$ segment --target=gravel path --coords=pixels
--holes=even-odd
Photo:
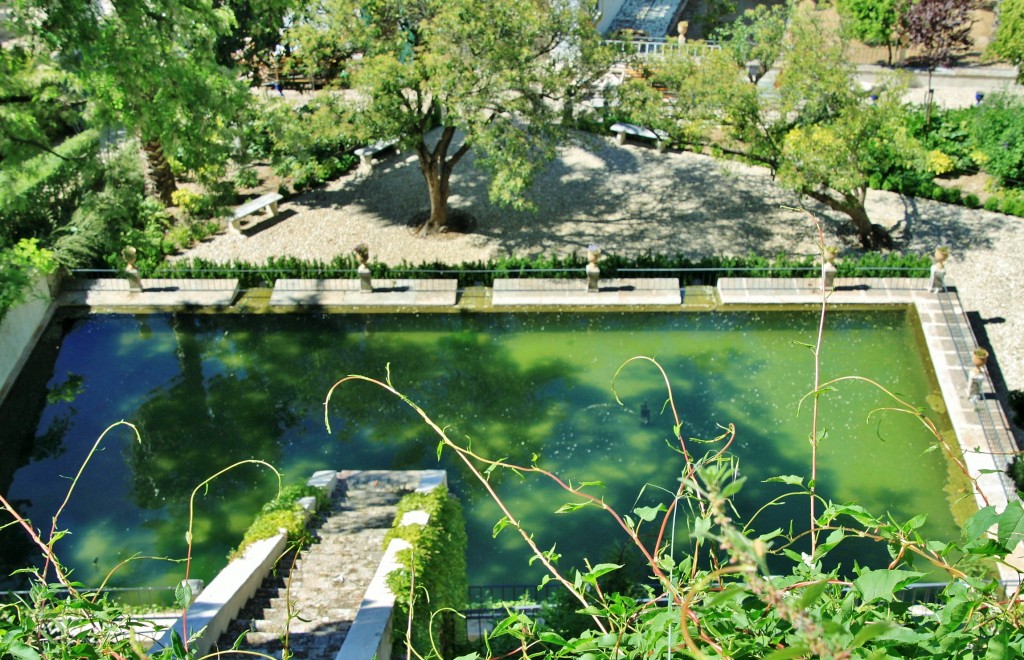
[[[536,183],[530,197],[538,211],[520,212],[495,207],[487,201],[486,176],[472,166],[471,154],[453,175],[451,205],[474,214],[479,224],[473,233],[415,237],[405,223],[414,213],[428,208],[425,188],[413,154],[391,155],[369,172],[350,175],[283,203],[277,220],[254,225],[245,236],[219,234],[181,255],[225,262],[238,259],[261,263],[271,256],[289,255],[309,259],[328,260],[362,242],[369,244],[372,259],[390,264],[481,260],[508,254],[524,255],[581,252],[591,243],[617,254],[676,253],[692,256],[720,254],[803,255],[816,253],[817,233],[805,214],[794,210],[800,200],[774,184],[767,170],[689,153],[658,153],[651,147],[628,145],[620,148],[607,139],[586,137],[587,143],[566,147]],[[938,243],[952,246],[946,273],[957,286],[966,309],[976,315],[995,352],[995,360],[1009,389],[1024,389],[1024,310],[1017,302],[1024,293],[1021,270],[1014,262],[1024,249],[1024,220],[991,212],[902,197],[893,193],[871,192],[867,203],[874,222],[890,227],[901,249],[930,252]],[[811,205],[822,220],[827,242],[843,247],[840,255],[859,251],[858,242],[841,215]]]

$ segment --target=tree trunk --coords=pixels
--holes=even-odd
[[[143,143],[143,172],[145,191],[147,195],[157,197],[167,206],[172,205],[172,194],[177,190],[174,176],[158,140],[150,140]]]
[[[432,230],[441,230],[448,225],[448,200],[450,192],[450,177],[453,168],[468,150],[468,144],[461,145],[452,156],[448,158],[448,150],[455,135],[455,127],[446,126],[442,129],[441,137],[432,151],[422,139],[417,146],[417,152],[420,168],[427,186],[430,204],[430,218],[420,229],[420,233],[427,233]]]
[[[824,190],[808,190],[804,193],[834,210],[843,213],[849,217],[857,232],[859,240],[864,248],[871,250],[892,246],[892,240],[887,230],[880,226],[872,223],[868,215],[864,204],[865,190],[859,190],[852,193],[840,193],[837,197]]]
[[[421,169],[427,186],[430,205],[430,214],[429,219],[424,226],[423,231],[439,230],[447,225],[450,171],[443,162],[439,163],[428,161],[425,165],[421,158]]]

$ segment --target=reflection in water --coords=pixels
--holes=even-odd
[[[737,424],[736,453],[748,483],[735,505],[744,516],[785,488],[767,477],[808,473],[809,413],[796,405],[810,387],[813,357],[799,343],[813,340],[818,316],[795,313],[490,314],[239,316],[188,315],[92,316],[57,327],[48,345],[60,345],[18,381],[19,398],[0,410],[0,424],[17,430],[12,482],[0,486],[40,525],[53,514],[89,447],[109,423],[123,418],[139,428],[141,442],[127,429],[116,429],[87,469],[60,524],[75,533],[59,545],[81,583],[93,584],[131,554],[183,558],[189,494],[203,479],[234,462],[255,457],[279,466],[289,483],[300,482],[316,469],[393,469],[437,467],[436,438],[406,405],[367,383],[349,383],[335,394],[330,407],[333,436],[323,428],[323,400],[330,386],[347,373],[383,377],[389,367],[394,385],[427,411],[456,440],[483,455],[528,464],[533,456],[566,479],[603,481],[605,499],[623,512],[659,501],[677,482],[682,466],[671,447],[672,421],[663,406],[666,395],[656,371],[639,363],[626,367],[615,384],[623,405],[617,404],[609,386],[616,369],[632,355],[653,355],[669,374],[687,438],[714,438],[723,424]],[[930,440],[912,420],[890,416],[864,422],[884,401],[876,390],[853,383],[824,399],[822,415],[830,436],[822,446],[819,486],[830,499],[859,502],[875,512],[891,508],[898,518],[928,513],[928,533],[940,538],[956,533],[941,490],[947,473],[940,452],[924,453]],[[827,377],[855,374],[879,380],[915,401],[924,402],[932,391],[904,311],[830,315],[822,366]],[[584,551],[600,562],[623,555],[622,539],[597,510],[556,516],[552,512],[567,499],[550,485],[496,473],[491,480],[545,549],[556,544],[565,564],[577,562]],[[275,485],[269,473],[248,465],[217,480],[198,500],[196,575],[210,579]],[[447,455],[440,461],[467,506],[471,583],[529,582],[532,578],[520,539],[509,532],[490,538],[499,513]],[[120,583],[172,584],[182,577],[181,565],[145,559],[118,574]],[[793,503],[771,509],[757,525],[765,531],[806,521],[806,506]],[[32,550],[4,542],[4,566],[24,565]]]

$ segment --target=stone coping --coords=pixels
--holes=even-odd
[[[1012,431],[990,379],[986,375],[980,400],[972,401],[967,394],[967,377],[971,366],[970,353],[978,344],[955,290],[947,277],[947,288],[940,292],[928,291],[928,280],[904,278],[836,279],[834,289],[827,294],[828,305],[879,305],[896,304],[913,305],[918,312],[925,341],[956,437],[963,461],[981,491],[974,494],[978,508],[991,505],[1002,511],[1010,500],[1018,497],[1015,487],[1005,474],[1006,467],[1016,446]],[[731,306],[793,304],[820,305],[822,300],[821,279],[769,278],[723,278],[718,281],[718,292],[723,308]],[[1000,578],[1015,585],[1022,579],[1019,571],[1024,571],[1024,543],[1006,560],[1010,565],[999,564]]]
[[[269,303],[273,306],[452,306],[456,305],[458,284],[457,279],[375,279],[371,281],[373,292],[361,291],[360,281],[356,279],[278,279],[275,284]]]
[[[65,286],[57,298],[58,304],[77,306],[129,307],[169,307],[208,306],[225,307],[232,306],[239,294],[239,283],[237,278],[215,279],[170,279],[154,278],[141,280],[142,291],[132,291],[126,278],[104,278],[106,279],[76,280],[73,288]]]
[[[682,305],[682,296],[678,278],[644,278],[600,279],[597,291],[589,291],[587,279],[521,278],[494,279],[492,294],[492,305],[497,306],[631,306],[658,305]]]

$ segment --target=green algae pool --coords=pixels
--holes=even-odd
[[[738,429],[732,449],[748,482],[735,500],[742,517],[789,487],[763,481],[777,475],[809,475],[811,408],[797,403],[812,388],[813,360],[807,346],[816,338],[818,312],[612,313],[337,315],[99,315],[58,320],[51,325],[0,413],[5,448],[0,463],[0,489],[45,530],[89,448],[109,424],[124,419],[139,427],[141,443],[125,426],[113,429],[87,468],[59,525],[72,531],[57,547],[79,581],[94,586],[113,567],[130,556],[184,558],[189,493],[200,481],[233,462],[257,457],[282,469],[287,483],[299,483],[318,469],[405,469],[438,467],[435,436],[406,405],[363,382],[346,385],[335,394],[330,407],[332,434],[323,425],[324,398],[332,384],[349,373],[383,378],[388,364],[394,385],[425,409],[453,437],[483,455],[528,464],[533,456],[565,479],[604,481],[606,500],[624,512],[653,500],[655,488],[674,489],[682,467],[672,439],[672,419],[662,408],[666,393],[658,372],[638,362],[626,368],[615,385],[623,404],[616,403],[610,385],[620,364],[637,354],[655,357],[670,377],[686,438],[713,438],[730,422]],[[904,519],[927,513],[926,536],[948,540],[958,535],[946,493],[948,466],[925,429],[910,416],[870,414],[889,402],[877,389],[849,382],[822,400],[821,420],[829,435],[820,449],[818,487],[822,496]],[[875,380],[923,407],[940,400],[910,309],[829,313],[822,362],[823,379],[852,374]],[[576,565],[584,554],[596,562],[620,558],[623,537],[596,511],[553,514],[568,498],[534,478],[523,481],[507,475],[493,477],[498,489],[544,549],[557,545],[564,566]],[[212,579],[262,503],[273,495],[273,479],[266,470],[247,465],[220,478],[198,502],[194,577]],[[501,514],[450,455],[440,460],[466,509],[471,584],[531,583],[538,579],[519,537],[509,530],[492,539],[492,528]],[[115,585],[172,585],[184,575],[182,564],[144,558],[119,571]],[[807,501],[802,498],[762,513],[756,526],[763,531],[806,527]],[[0,542],[4,572],[32,561],[32,549],[10,528]],[[888,563],[884,547],[851,546],[836,556],[843,565]],[[930,410],[941,429],[949,423]]]

